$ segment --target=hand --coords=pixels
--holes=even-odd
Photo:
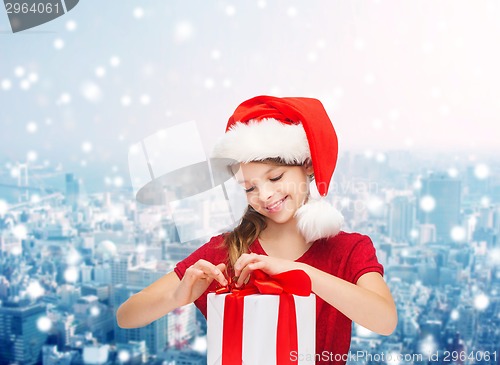
[[[181,306],[193,302],[201,296],[207,289],[213,280],[217,280],[223,286],[227,285],[227,281],[224,275],[224,271],[226,270],[226,265],[222,263],[215,265],[205,260],[201,259],[186,270],[182,279],[174,294],[174,297],[177,303]]]
[[[257,270],[261,270],[269,275],[275,275],[287,271],[300,268],[300,264],[293,261],[252,253],[246,253],[241,255],[235,263],[234,267],[235,275],[238,279],[235,285],[238,287],[247,282],[252,271]]]

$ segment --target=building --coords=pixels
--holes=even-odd
[[[16,302],[5,302],[0,308],[0,363],[4,364],[17,363],[25,365],[38,364],[40,361],[42,347],[46,340],[47,334],[40,331],[37,325],[37,321],[46,314],[45,307],[41,304],[30,304],[29,301],[20,301]]]
[[[396,242],[408,242],[410,239],[410,233],[414,226],[415,222],[415,202],[413,198],[406,196],[395,196],[390,203],[388,215],[388,232],[391,239]]]
[[[79,196],[80,185],[79,182],[72,173],[67,173],[65,177],[66,197],[66,204],[73,207],[77,204]]]
[[[130,341],[138,341],[145,340],[147,349],[149,354],[157,354],[165,350],[168,345],[168,319],[171,315],[169,314],[143,327],[128,329],[119,328],[115,320],[115,342],[118,344],[126,344]],[[143,289],[145,287],[127,286],[123,284],[119,284],[114,287],[113,306],[116,318],[116,311],[120,305],[128,299],[132,295]]]
[[[437,240],[445,241],[449,241],[452,228],[459,225],[460,221],[461,187],[461,181],[451,177],[447,174],[442,173],[438,174],[431,174],[426,178],[422,179],[422,186],[419,197],[421,203],[423,197],[431,197],[435,203],[434,209],[423,210],[421,206],[418,210],[417,218],[421,224],[434,224],[436,228],[436,236]]]

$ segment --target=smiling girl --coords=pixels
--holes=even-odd
[[[129,299],[116,311],[119,327],[132,328],[144,326],[182,305],[194,302],[206,317],[207,294],[216,288],[216,284],[227,285],[227,277],[235,278],[236,286],[242,286],[256,269],[272,275],[300,268],[309,275],[316,298],[316,354],[331,354],[326,359],[317,355],[317,364],[342,364],[346,361],[334,361],[349,351],[352,321],[379,334],[390,335],[397,325],[397,312],[392,296],[383,278],[383,266],[378,262],[373,244],[368,236],[341,231],[342,216],[325,198],[336,165],[338,149],[337,136],[326,111],[318,100],[309,98],[280,98],[260,95],[239,105],[229,120],[225,135],[215,147],[213,157],[232,160],[229,167],[247,196],[248,207],[237,227],[232,231],[215,237],[178,264],[174,270]],[[312,182],[321,198],[314,198],[310,188]]]

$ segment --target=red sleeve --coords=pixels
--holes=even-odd
[[[223,239],[222,235],[211,237],[210,241],[206,243],[200,247],[183,260],[177,263],[176,268],[175,266],[174,270],[180,280],[184,276],[186,269],[201,259],[208,261],[216,265],[226,261],[226,251],[223,246]]]
[[[219,235],[211,238],[210,241],[204,244],[183,260],[177,263],[174,271],[181,280],[184,275],[186,270],[200,259],[203,259],[216,265],[227,261],[227,251],[224,246],[223,241],[223,236]],[[216,286],[215,280],[208,288],[194,303],[206,318],[207,299],[208,292],[215,290]]]
[[[347,279],[351,282],[355,284],[362,275],[369,272],[379,272],[383,277],[384,273],[383,266],[378,261],[376,254],[376,250],[371,239],[367,236],[363,235],[359,241],[354,244],[349,255],[347,270]]]

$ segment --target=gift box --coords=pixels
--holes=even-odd
[[[310,279],[304,272],[300,271],[309,281],[309,289],[298,289],[299,295],[289,293],[297,290],[300,286],[297,282],[296,271],[279,274],[285,274],[290,283],[289,288],[278,285],[269,277],[257,281],[257,285],[251,281],[244,290],[222,293],[209,293],[207,300],[207,360],[209,365],[259,365],[314,364],[316,315],[316,299],[314,294],[310,293]],[[264,289],[258,287],[265,281]]]

